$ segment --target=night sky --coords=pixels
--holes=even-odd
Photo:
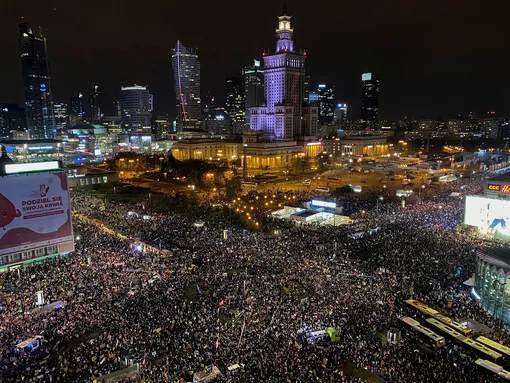
[[[360,76],[363,71],[378,72],[381,78],[381,95],[380,110],[382,118],[416,117],[430,118],[472,111],[483,113],[490,109],[496,110],[498,116],[510,116],[510,43],[508,21],[509,1],[437,0],[398,0],[332,1],[288,0],[288,9],[292,16],[296,46],[307,50],[307,72],[315,86],[320,82],[336,85],[336,101],[350,104],[350,117],[359,117]],[[276,16],[281,13],[281,1],[259,0],[250,2],[229,0],[211,1],[131,1],[91,0],[78,2],[29,0],[19,1],[4,0],[0,29],[0,102],[23,103],[23,96],[17,25],[22,15],[32,28],[40,25],[48,27],[48,44],[54,100],[64,102],[81,91],[87,96],[94,81],[100,81],[107,104],[106,114],[112,113],[111,102],[117,99],[120,85],[147,85],[154,95],[156,115],[175,114],[171,62],[171,49],[179,38],[186,47],[198,47],[202,69],[202,95],[209,90],[222,100],[224,76],[240,74],[243,66],[249,64],[266,49],[275,47]]]

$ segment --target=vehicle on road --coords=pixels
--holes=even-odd
[[[321,193],[330,193],[331,189],[327,187],[319,187],[313,190],[316,192]]]
[[[307,179],[303,181],[302,184],[302,185],[306,186],[310,186],[312,181],[310,180],[312,179]]]

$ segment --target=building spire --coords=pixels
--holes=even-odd
[[[284,0],[282,10],[282,16],[286,16],[288,15],[287,10],[287,0]]]

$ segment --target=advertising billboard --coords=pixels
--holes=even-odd
[[[510,240],[510,200],[497,199],[480,196],[466,196],[465,217],[465,224],[477,227],[483,234],[492,234],[496,239]]]
[[[0,182],[0,255],[30,250],[35,248],[56,245],[66,242],[69,251],[69,243],[73,244],[71,210],[67,176],[65,172],[31,174],[3,177]]]

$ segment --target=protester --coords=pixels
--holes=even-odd
[[[500,378],[480,370],[473,364],[477,357],[472,351],[450,343],[438,352],[424,353],[398,319],[401,315],[416,315],[402,302],[410,296],[424,301],[456,318],[470,317],[491,326],[491,319],[475,304],[462,282],[473,275],[475,264],[473,252],[483,241],[477,237],[460,234],[454,229],[462,220],[464,201],[447,197],[456,186],[449,186],[405,208],[399,203],[384,203],[376,212],[373,195],[346,198],[349,211],[356,223],[340,227],[301,225],[260,217],[264,230],[252,231],[231,222],[229,216],[204,214],[202,227],[179,212],[148,216],[144,206],[101,201],[87,192],[73,191],[73,210],[96,221],[95,223],[75,215],[76,252],[66,256],[0,275],[0,285],[4,291],[0,314],[0,381],[5,382],[84,382],[140,362],[141,374],[132,380],[147,382],[191,382],[194,374],[212,365],[217,366],[222,373],[217,382],[363,382],[368,380],[350,375],[354,369],[369,370],[387,382],[404,383],[439,382],[499,382]],[[300,344],[297,335],[307,329],[322,329],[336,327],[340,338],[338,342],[313,346]],[[23,357],[15,353],[16,343],[39,334],[45,339],[40,349]],[[62,300],[66,307],[52,311],[36,310],[36,292],[42,290],[47,302]],[[402,329],[402,341],[394,346],[382,341],[388,329],[394,327]],[[480,190],[483,180],[481,175],[463,184],[466,193]],[[510,344],[510,338],[504,330],[494,329],[492,336]],[[137,240],[167,252],[150,252],[137,245]],[[307,193],[295,194],[297,200],[308,197]],[[228,367],[235,364],[240,367],[229,372]]]

